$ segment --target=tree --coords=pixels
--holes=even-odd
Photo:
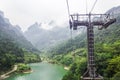
[[[106,71],[108,77],[113,77],[114,75],[115,74],[119,72],[120,72],[120,56],[119,56],[117,57],[116,57],[110,60]]]

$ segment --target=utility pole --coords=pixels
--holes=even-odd
[[[96,71],[95,64],[95,62],[94,57],[95,59],[94,52],[94,26],[98,26],[99,31],[100,30],[108,28],[107,27],[117,21],[115,20],[117,19],[113,18],[110,14],[94,14],[88,13],[90,14],[76,14],[70,15],[70,19],[71,18],[69,22],[70,24],[70,29],[77,30],[78,27],[81,26],[86,26],[87,28],[87,51],[88,49],[87,56],[87,61],[88,59],[87,64],[87,70],[81,77],[82,80],[103,80],[103,77],[99,75]]]

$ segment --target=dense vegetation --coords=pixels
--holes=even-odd
[[[3,13],[0,10],[0,74],[1,74],[6,71],[7,71],[12,68],[14,64],[19,63],[28,63],[41,61],[40,56],[36,53],[40,52],[38,50],[34,48],[30,42],[26,40],[22,34],[22,32],[15,27],[12,26],[7,18],[5,18]]]
[[[117,17],[117,22],[106,29],[99,31],[95,27],[95,56],[96,66],[97,72],[101,75],[106,79],[110,80],[118,80],[120,75],[120,39],[120,18],[118,15]],[[54,47],[51,50],[52,55],[50,57],[56,61],[61,63],[67,66],[70,66],[70,70],[69,70],[68,74],[63,77],[63,80],[80,80],[80,78],[86,70],[87,65],[86,62],[87,47],[86,42],[86,33],[83,32],[83,33],[71,40],[69,40],[61,44]]]
[[[17,72],[22,72],[22,73],[26,72],[31,71],[31,68],[26,64],[18,64],[17,67]]]
[[[111,78],[113,77],[114,79],[114,76],[118,75],[119,71],[120,73],[120,62],[119,64],[120,58],[120,40],[116,40],[118,41],[114,41],[113,43],[101,43],[101,40],[99,44],[99,41],[95,46],[95,54],[96,66],[98,73],[99,73],[106,78]],[[78,80],[78,78],[80,78],[85,71],[86,69],[86,52],[87,54],[86,48],[79,48],[75,49],[75,50],[71,52],[71,51],[67,54],[68,53],[64,54],[61,54],[53,55],[52,58],[63,64],[67,66],[70,66],[71,67],[69,73],[62,79],[65,80],[70,80],[68,79]],[[116,80],[115,78],[114,80]]]
[[[19,46],[12,41],[8,39],[4,39],[0,40],[0,72],[5,71],[6,71],[11,68],[12,68],[13,65],[17,63],[27,63],[36,62],[40,62],[41,60],[39,55],[35,53],[31,52],[25,51],[25,49],[19,48]]]
[[[41,60],[38,54],[35,53],[39,52],[39,51],[33,47],[31,43],[25,39],[21,32],[16,28],[12,27],[14,26],[10,24],[8,19],[4,18],[4,16],[0,11],[0,74],[8,70],[13,67],[14,64],[19,63],[26,63],[37,62],[41,61]],[[96,27],[95,30],[95,56],[96,66],[97,72],[101,75],[106,79],[116,80],[119,79],[120,75],[120,33],[120,17],[118,14],[117,18],[117,22],[109,27],[110,28],[100,31],[98,31]],[[51,53],[49,57],[56,63],[60,63],[66,66],[70,67],[70,69],[68,72],[68,74],[63,77],[63,80],[80,80],[80,78],[86,70],[87,62],[86,56],[87,54],[86,32],[84,31],[79,35],[78,36],[71,40],[66,41],[54,47],[47,52],[50,53]],[[28,69],[29,70],[30,68],[23,64],[20,64],[18,70],[19,71]],[[44,38],[43,41],[45,41]],[[53,42],[55,41],[53,40],[52,40]]]

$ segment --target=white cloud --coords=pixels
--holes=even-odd
[[[47,23],[42,23],[40,27],[42,27],[44,29],[49,30],[53,28],[55,26],[50,25]]]
[[[67,11],[66,0],[0,0],[0,10],[2,10],[5,14],[6,17],[9,18],[11,23],[15,25],[17,24],[21,26],[22,30],[26,30],[29,25],[30,25],[37,21],[38,22],[44,22],[46,23],[52,20],[58,20],[55,22],[61,23],[68,19]],[[97,4],[93,12],[94,13],[102,13],[107,11],[105,10],[107,10],[115,6],[116,6],[120,5],[120,0],[98,0]],[[72,0],[68,0],[69,2],[70,8],[70,12],[73,13],[85,13],[86,6],[85,2],[86,0]],[[86,1],[88,1],[88,10],[90,10],[95,0],[88,0]]]

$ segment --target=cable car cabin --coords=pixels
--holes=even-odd
[[[73,26],[73,30],[77,30],[77,26]]]
[[[77,26],[78,20],[74,20],[73,23],[73,30],[77,30]]]

